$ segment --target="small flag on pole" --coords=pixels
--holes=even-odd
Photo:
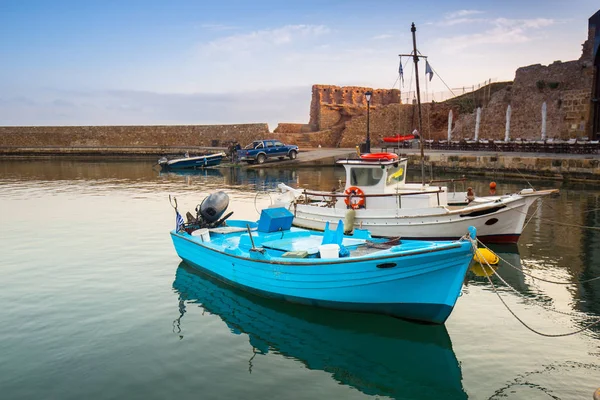
[[[184,221],[182,217],[176,209],[176,232],[178,232],[182,229],[184,225]]]
[[[428,61],[426,61],[425,72],[426,75],[429,74],[429,79],[431,82],[434,73]]]
[[[403,85],[404,82],[403,77],[403,71],[402,60],[400,56],[399,73],[400,79]]]

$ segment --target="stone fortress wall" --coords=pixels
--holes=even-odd
[[[5,147],[152,147],[164,148],[175,147],[216,147],[227,146],[227,141],[236,140],[242,143],[248,143],[255,139],[268,137],[270,134],[266,123],[253,124],[221,125],[166,125],[144,126],[42,126],[0,127],[0,146]]]

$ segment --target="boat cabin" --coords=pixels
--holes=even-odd
[[[336,208],[374,209],[407,208],[417,208],[443,206],[447,204],[446,188],[444,187],[406,183],[407,158],[399,158],[394,154],[387,157],[337,160],[337,164],[343,165],[346,173],[345,190],[346,197],[339,197],[336,202]]]

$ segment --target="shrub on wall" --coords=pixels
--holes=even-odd
[[[539,80],[536,82],[536,86],[539,90],[543,90],[545,88],[546,84],[544,80]]]
[[[549,82],[548,85],[549,88],[554,90],[558,88],[560,83],[558,82]]]

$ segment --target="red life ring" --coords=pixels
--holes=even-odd
[[[360,188],[352,186],[345,190],[346,197],[344,200],[345,204],[349,207],[356,210],[357,209],[364,208],[366,201],[364,192]],[[358,197],[358,201],[354,202],[351,199],[355,197]]]
[[[398,159],[398,155],[394,153],[366,153],[368,154],[363,154],[359,157],[364,160],[374,161],[383,160],[394,160]]]

